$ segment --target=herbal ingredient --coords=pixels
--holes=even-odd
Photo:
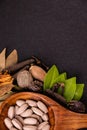
[[[80,112],[79,110],[75,109],[76,105],[83,95],[84,86],[83,82],[82,84],[77,83],[76,81],[76,77],[67,78],[67,73],[65,72],[61,74],[60,74],[58,69],[56,65],[54,65],[50,68],[45,65],[41,60],[33,56],[30,58],[24,61],[20,62],[18,62],[18,55],[17,50],[14,49],[9,55],[9,56],[6,57],[6,47],[0,54],[0,93],[0,101],[3,101],[7,98],[5,97],[9,97],[10,95],[9,93],[13,94],[17,92],[24,91],[31,91],[40,93],[49,95],[52,98],[57,100],[55,101],[61,102],[67,106],[70,109],[74,108],[73,112],[74,111]],[[74,107],[71,107],[71,103],[72,101],[76,101]],[[84,113],[85,109],[82,109],[83,111]]]

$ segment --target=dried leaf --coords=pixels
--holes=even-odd
[[[9,97],[15,93],[16,92],[9,91],[9,92],[0,97],[0,102],[5,100]]]
[[[18,62],[18,57],[17,50],[15,48],[9,55],[6,60],[6,68],[10,67],[11,66],[12,66]]]
[[[5,67],[5,60],[6,48],[4,48],[2,52],[0,54],[0,71],[2,71]]]
[[[0,96],[2,96],[6,93],[10,91],[14,86],[13,84],[8,84],[0,86]]]

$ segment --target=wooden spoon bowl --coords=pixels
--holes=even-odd
[[[5,125],[4,123],[4,119],[7,117],[7,113],[8,109],[11,105],[15,105],[16,101],[16,100],[21,99],[25,99],[23,100],[29,99],[38,100],[36,101],[40,100],[42,101],[47,105],[48,109],[49,118],[51,127],[50,130],[75,130],[81,128],[87,128],[87,114],[82,114],[73,112],[63,107],[59,104],[50,98],[44,95],[36,93],[28,92],[21,92],[16,94],[15,94],[11,96],[6,100],[3,102],[0,108],[0,130],[8,130]]]

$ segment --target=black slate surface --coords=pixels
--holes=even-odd
[[[31,55],[35,55],[43,60],[48,65],[56,64],[61,72],[65,71],[68,73],[68,77],[73,76],[77,76],[77,82],[80,83],[80,82],[85,83],[85,87],[84,94],[82,100],[86,105],[87,107],[87,1],[85,0],[0,0],[0,51],[5,47],[6,47],[8,51],[7,53],[11,52],[15,47],[18,51],[19,55],[19,60],[22,60],[27,58],[31,56]]]

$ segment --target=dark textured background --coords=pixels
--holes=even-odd
[[[86,101],[87,97],[87,44],[87,0],[0,0],[0,52],[5,46],[8,50],[7,54],[8,53],[12,51],[15,47],[18,51],[19,55],[19,60],[22,60],[31,56],[31,55],[35,55],[42,59],[49,65],[56,64],[59,68],[60,72],[66,71],[68,73],[68,77],[77,75],[77,82],[84,82],[85,86],[84,95],[82,101],[87,105]]]

